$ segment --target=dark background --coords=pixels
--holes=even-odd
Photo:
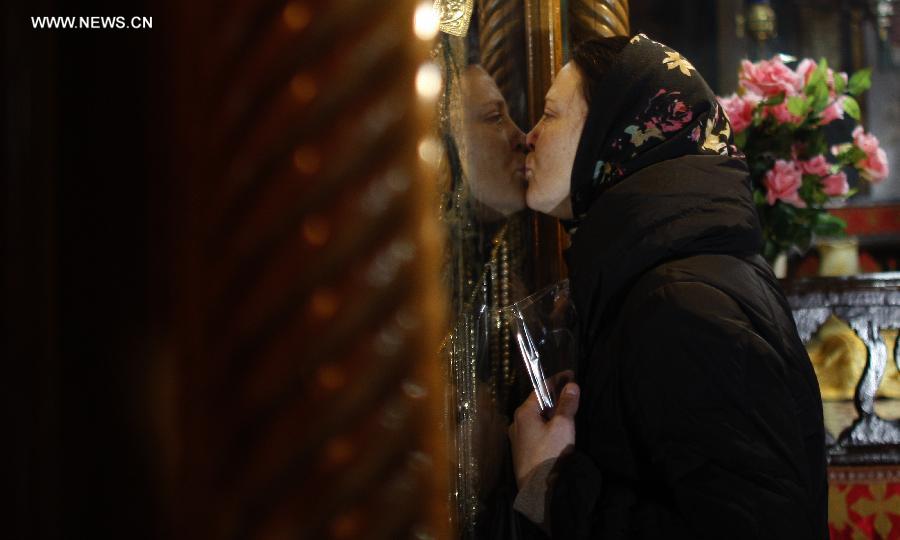
[[[141,409],[144,376],[148,368],[151,312],[164,304],[165,289],[153,276],[151,251],[157,235],[149,209],[157,193],[155,169],[160,158],[149,143],[165,121],[160,105],[166,20],[144,2],[8,2],[3,2],[3,127],[2,256],[3,264],[4,394],[10,429],[3,438],[10,455],[4,462],[4,486],[10,486],[14,494],[11,518],[0,525],[0,537],[9,538],[156,538],[155,485],[146,411]],[[153,30],[33,30],[29,17],[44,15],[154,16]]]

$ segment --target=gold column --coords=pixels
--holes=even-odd
[[[628,0],[571,0],[569,4],[569,20],[570,42],[572,46],[586,39],[597,36],[604,37],[626,35],[630,33]]]
[[[530,126],[535,125],[542,115],[545,95],[551,85],[556,73],[560,70],[563,64],[564,39],[562,14],[559,0],[525,0],[526,30],[526,52],[528,63],[528,103]],[[562,256],[564,234],[557,219],[535,213],[532,222],[534,285],[536,289],[557,281],[566,275]]]
[[[480,52],[482,64],[486,71],[491,74],[510,106],[511,114],[516,121],[521,122],[525,119],[520,117],[524,109],[520,96],[526,83],[525,42],[525,16],[521,2],[514,0],[479,0],[478,4]]]
[[[413,33],[413,0],[385,3],[354,0],[263,3],[240,0],[229,2],[170,2],[181,23],[171,54],[175,74],[170,171],[173,177],[173,214],[180,243],[171,260],[176,292],[168,374],[161,400],[164,469],[168,472],[167,502],[173,538],[447,538],[446,451],[439,421],[441,395],[436,358],[446,310],[438,281],[441,248],[432,209],[433,189],[416,150],[427,121],[414,84],[416,70],[428,51]]]

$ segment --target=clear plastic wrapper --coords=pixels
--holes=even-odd
[[[551,416],[557,400],[558,392],[565,383],[575,378],[575,337],[573,331],[575,312],[569,294],[569,280],[562,280],[502,309],[502,315],[509,323],[526,372],[535,391],[542,413],[546,416]]]

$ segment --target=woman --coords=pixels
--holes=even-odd
[[[515,507],[557,538],[827,538],[827,493],[822,407],[816,379],[785,300],[770,269],[758,254],[762,242],[745,163],[732,142],[728,120],[699,73],[678,53],[642,35],[584,42],[548,91],[545,115],[529,135],[527,204],[532,208],[565,219],[573,238],[566,256],[579,323],[580,359],[577,384],[565,385],[552,420],[543,421],[533,395],[517,411],[510,433],[519,492]]]

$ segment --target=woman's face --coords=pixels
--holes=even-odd
[[[528,183],[526,194],[527,205],[534,210],[563,219],[569,219],[573,217],[570,195],[572,169],[581,134],[587,114],[588,107],[582,93],[582,79],[577,67],[571,62],[560,70],[546,96],[544,115],[527,137],[527,144],[530,151],[526,159],[526,176]]]
[[[491,76],[480,66],[474,65],[466,68],[461,78],[461,85],[463,105],[463,147],[462,152],[464,170],[472,196],[480,203],[482,209],[500,216],[507,216],[525,208],[525,136],[509,116],[507,104]]]

